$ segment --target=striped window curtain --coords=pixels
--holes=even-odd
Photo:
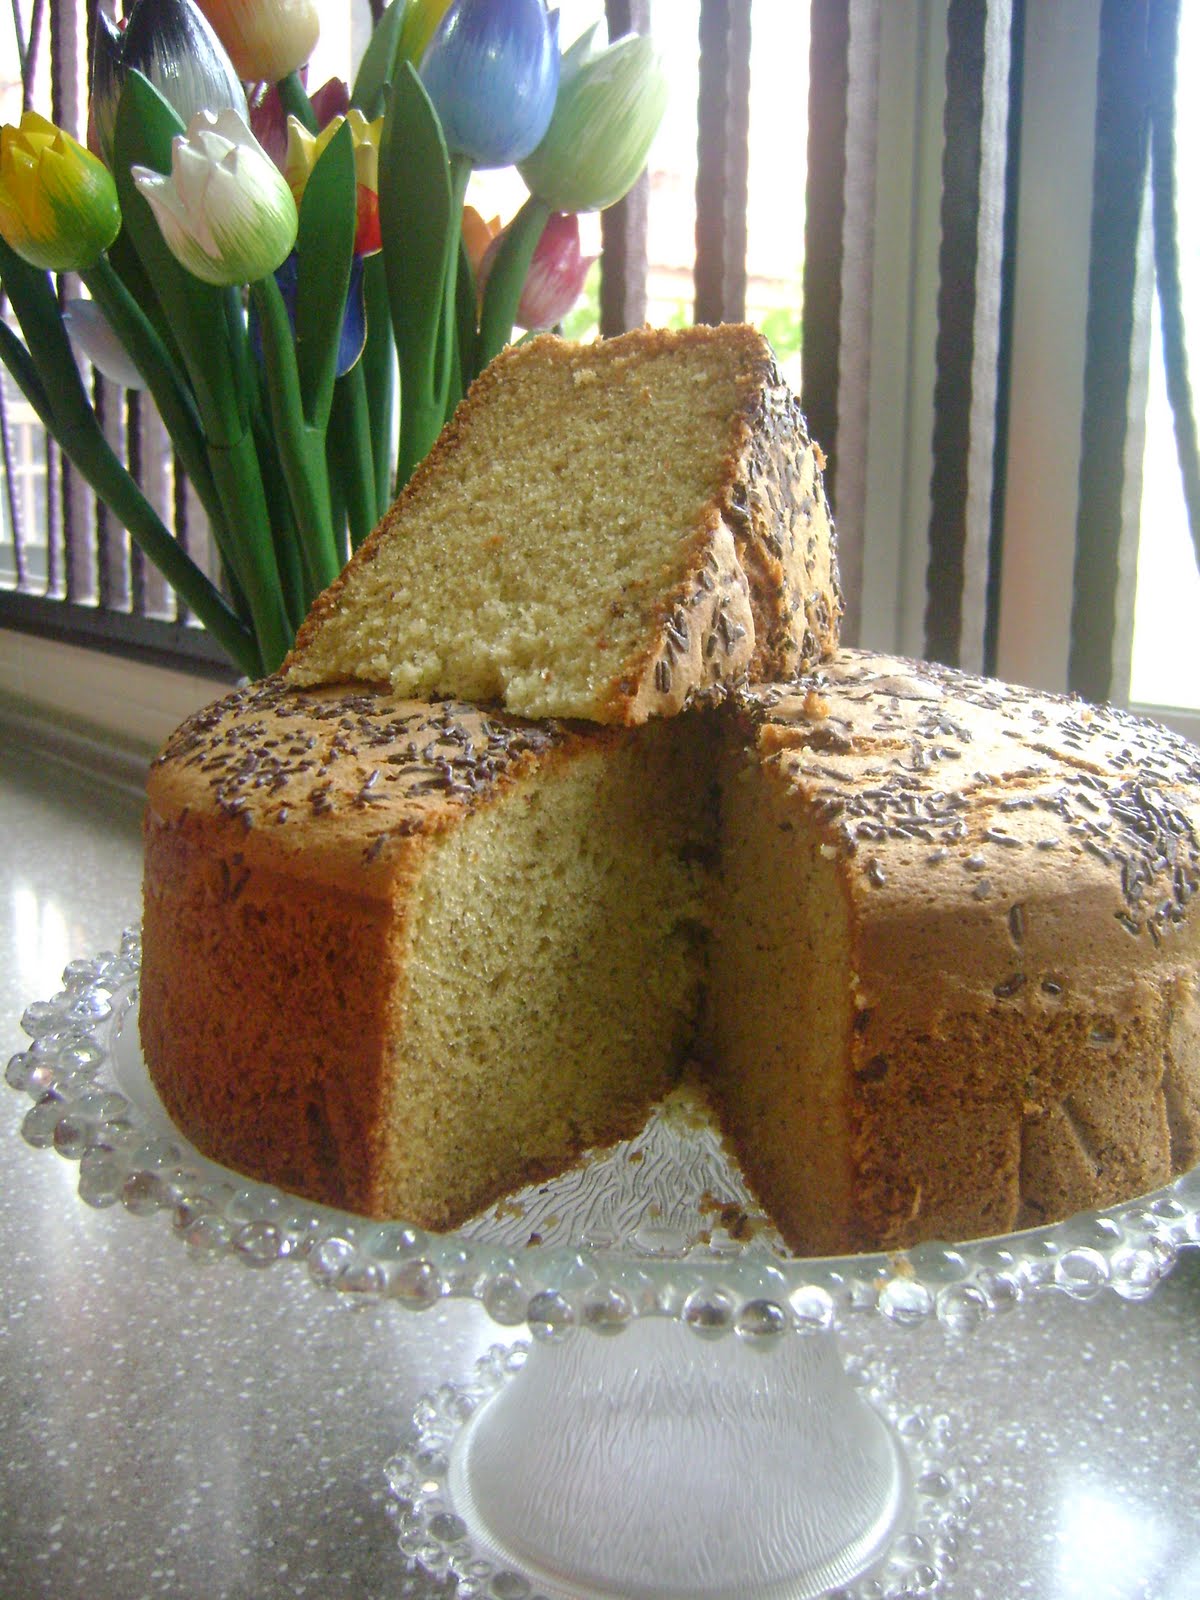
[[[890,647],[980,671],[989,663],[989,581],[996,514],[995,459],[1004,442],[1010,163],[1013,158],[1012,103],[1020,72],[1012,53],[1018,25],[1011,0],[949,0],[948,4],[889,6],[886,0],[813,0],[805,276],[803,398],[814,433],[825,447],[848,605],[844,635],[848,642]],[[890,560],[897,578],[871,602],[880,567]],[[888,327],[905,318],[902,347],[887,345]],[[908,623],[904,619],[900,566],[908,566]],[[908,51],[907,77],[892,69]]]
[[[1152,300],[1157,288],[1163,332],[1162,350],[1191,542],[1200,563],[1200,466],[1181,297],[1177,197],[1180,156],[1174,137],[1180,0],[1151,0],[1146,4],[1105,0],[1101,13],[1082,453],[1070,639],[1069,685],[1087,698],[1126,700],[1129,686],[1150,343]]]
[[[805,291],[803,399],[815,434],[826,446],[848,604],[845,638],[1119,703],[1128,697],[1151,304],[1156,273],[1167,333],[1168,378],[1194,527],[1200,525],[1200,467],[1187,373],[1173,224],[1176,161],[1171,126],[1179,0],[1058,0],[1050,7],[1019,0],[813,0]]]

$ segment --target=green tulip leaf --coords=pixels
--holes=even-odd
[[[454,213],[450,163],[440,122],[426,91],[410,62],[402,63],[390,91],[381,140],[379,166],[380,223],[391,311],[401,373],[401,420],[400,483],[407,481],[413,467],[424,457],[442,427],[442,404],[437,381],[437,358],[449,250],[457,247],[460,220]]]
[[[46,400],[54,417],[53,430],[68,425],[80,410],[90,410],[48,272],[25,261],[0,237],[0,279],[24,335],[26,348]]]
[[[460,235],[458,271],[455,295],[455,307],[457,322],[457,344],[458,368],[448,401],[448,415],[469,386],[474,376],[474,362],[477,334],[478,297],[477,282],[465,244]]]
[[[310,425],[303,414],[294,336],[283,296],[274,275],[269,275],[250,285],[250,295],[259,320],[268,402],[279,461],[291,501],[309,585],[306,604],[337,577],[340,570],[332,527],[329,485],[325,455],[325,428]]]
[[[351,105],[360,108],[369,121],[382,110],[385,86],[393,82],[407,8],[409,0],[392,0],[375,28],[362,57],[350,98]]]
[[[143,75],[133,70],[127,78],[118,107],[114,135],[114,172],[125,228],[180,349],[211,442],[221,445],[239,437],[245,426],[229,348],[223,291],[196,279],[178,263],[164,239],[153,212],[133,181],[130,168],[138,164],[166,174],[171,171],[173,138],[187,130],[174,110]]]
[[[337,380],[329,434],[329,462],[331,483],[339,488],[344,505],[348,535],[347,556],[363,542],[375,525],[375,468],[365,374],[360,360],[344,375]]]
[[[328,422],[352,263],[357,220],[357,190],[354,150],[350,125],[344,122],[316,163],[306,185],[300,207],[297,241],[296,354],[303,411],[308,424],[322,430]]]
[[[381,253],[377,252],[364,261],[363,284],[366,319],[366,341],[359,365],[364,373],[371,436],[374,441],[374,521],[380,518],[391,504],[392,492],[391,463],[395,430],[394,344],[388,303],[386,271]]]

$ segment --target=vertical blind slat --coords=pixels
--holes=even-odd
[[[1082,434],[1067,686],[1090,700],[1103,701],[1126,688],[1117,681],[1132,628],[1132,596],[1136,542],[1136,510],[1126,493],[1128,473],[1140,474],[1140,425],[1131,436],[1132,414],[1144,415],[1144,396],[1136,393],[1135,350],[1138,320],[1148,315],[1149,284],[1138,293],[1140,256],[1144,253],[1149,136],[1149,72],[1147,8],[1116,0],[1105,0],[1101,8],[1089,280],[1088,284]]]
[[[648,249],[649,179],[645,171],[625,198],[601,214],[600,313],[600,334],[607,338],[641,325],[646,319]],[[632,31],[647,34],[651,31],[651,0],[606,0],[605,9],[610,40],[614,40]]]
[[[848,36],[846,55],[844,159],[841,174],[828,174],[828,181],[838,181],[842,189],[843,220],[840,245],[839,317],[836,325],[837,359],[836,424],[831,433],[838,443],[837,498],[833,503],[838,530],[838,555],[845,598],[842,637],[847,644],[858,644],[861,634],[867,489],[867,443],[870,429],[871,319],[875,263],[874,246],[879,78],[883,0],[848,0]]]
[[[845,184],[850,21],[848,0],[813,0],[811,11],[807,163],[807,201],[805,219],[803,289],[802,401],[812,434],[820,443],[826,455],[826,485],[832,503],[836,506],[838,400]]]
[[[58,478],[48,475],[48,497],[57,499],[61,506],[65,595],[68,600],[91,601],[94,597],[92,553],[90,548],[91,506],[85,487],[60,452],[56,452]],[[72,0],[50,0],[49,11],[51,59],[51,114],[53,122],[78,138],[80,127],[80,111],[78,87],[79,58],[79,10]],[[59,283],[60,299],[78,290],[64,278]]]
[[[5,484],[5,502],[8,515],[10,548],[16,588],[24,589],[27,579],[24,540],[24,520],[14,477],[14,463],[7,391],[5,387],[0,387],[0,448],[2,455]]]
[[[96,597],[100,609],[120,610],[123,598],[122,572],[119,550],[124,530],[115,525],[107,506],[97,499],[95,507]],[[106,438],[119,458],[119,441],[116,437],[116,420],[112,414],[113,397],[110,386],[97,373],[93,379],[93,408]]]
[[[599,330],[603,337],[610,337],[641,325],[646,321],[647,297],[649,187],[648,175],[643,173],[626,197],[601,215],[601,253]]]
[[[951,0],[948,14],[933,440],[924,648],[929,658],[979,671],[983,664],[1002,287],[1001,253],[1007,135],[1009,44],[1012,19],[1010,0]]]
[[[21,54],[22,98],[23,109],[33,109],[34,85],[37,69],[37,60],[45,18],[45,0],[34,0],[31,11],[27,37],[17,42]],[[14,21],[19,24],[18,10],[14,9]]]
[[[55,490],[60,469],[61,452],[52,437],[45,436],[47,540],[47,579],[45,593],[50,596],[65,597],[66,587],[63,547],[64,542],[60,499]]]
[[[141,392],[129,391],[125,398],[125,429],[127,465],[131,475],[146,493],[147,487],[144,469],[143,434],[143,406]],[[146,616],[146,562],[141,548],[129,540],[129,596],[131,609],[135,615]],[[148,497],[158,510],[157,497],[148,491]]]
[[[1183,302],[1179,229],[1179,157],[1177,121],[1180,0],[1156,0],[1149,18],[1149,49],[1151,137],[1150,157],[1154,267],[1162,329],[1162,350],[1166,391],[1173,418],[1183,494],[1196,559],[1200,563],[1200,445],[1189,369],[1189,341]]]
[[[1013,350],[1017,225],[1022,133],[1021,110],[1024,88],[1024,47],[1026,23],[1026,0],[1013,0],[1008,42],[1009,62],[1005,149],[1004,210],[999,239],[1001,289],[997,341],[997,377],[992,464],[992,487],[985,595],[982,669],[986,675],[996,675],[1003,562],[1006,497],[1006,468],[1012,400],[1011,385]]]
[[[700,49],[696,199],[695,322],[704,324],[744,319],[746,287],[746,213],[748,190],[750,60],[750,0],[701,0],[699,29]]]
[[[184,550],[195,558],[196,553],[192,547],[190,511],[189,483],[176,458],[172,453],[173,477],[173,528]],[[191,609],[181,596],[176,599],[176,615],[179,622],[191,621],[192,614]]]

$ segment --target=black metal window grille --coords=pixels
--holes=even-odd
[[[873,232],[892,154],[877,138],[884,54],[902,29],[905,40],[940,28],[945,50],[924,88],[941,106],[941,156],[930,387],[925,489],[923,654],[963,665],[994,669],[1003,523],[1017,179],[1020,171],[1025,0],[810,0],[809,100],[787,108],[794,163],[779,206],[803,209],[803,401],[827,454],[849,604],[846,638],[858,641],[863,573],[871,295],[893,263],[880,260]],[[1131,499],[1123,472],[1137,428],[1129,340],[1137,333],[1133,263],[1146,173],[1147,125],[1154,86],[1143,41],[1152,15],[1159,33],[1172,27],[1176,0],[1104,0],[1100,8],[1087,389],[1082,423],[1080,517],[1075,542],[1071,683],[1098,698],[1114,691],[1126,622],[1117,574]],[[0,377],[0,624],[181,664],[221,665],[220,653],[64,461],[6,376]],[[696,321],[737,320],[746,310],[747,195],[751,181],[751,47],[756,17],[793,0],[699,0],[694,259],[691,270],[691,314]],[[12,0],[25,103],[49,108],[55,121],[82,136],[87,18],[84,0]],[[205,524],[151,403],[93,377],[106,431],[167,523],[210,570]],[[639,324],[646,316],[651,197],[646,177],[603,219],[599,327],[607,335]],[[679,10],[670,0],[606,0],[610,33],[649,28],[675,49]]]

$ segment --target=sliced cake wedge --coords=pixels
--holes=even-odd
[[[727,325],[670,332],[645,329],[585,347],[547,335],[508,350],[483,373],[392,510],[310,612],[283,671],[293,685],[361,681],[388,684],[398,694],[498,703],[514,713],[633,725],[677,710],[715,686],[744,678],[779,679],[821,659],[836,647],[842,604],[821,456],[763,338],[750,327]]]

